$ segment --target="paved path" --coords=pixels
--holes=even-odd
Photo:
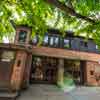
[[[16,100],[100,100],[100,89],[98,88],[90,88],[82,87],[78,87],[69,92],[66,93],[64,92],[60,89],[54,85],[41,85],[37,84],[39,85],[31,85],[29,89],[23,92],[19,98]]]

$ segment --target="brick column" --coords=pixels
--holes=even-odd
[[[17,51],[16,55],[15,64],[14,65],[12,74],[11,78],[11,82],[12,90],[18,90],[22,87],[21,86],[23,79],[25,67],[26,62],[25,64],[27,57],[27,53],[23,51]]]

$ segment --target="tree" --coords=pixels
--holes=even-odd
[[[0,35],[2,38],[3,34],[3,33],[9,35],[14,31],[14,28],[11,26],[15,25],[11,22],[14,22],[16,25],[23,24],[27,25],[32,27],[32,36],[38,32],[43,38],[43,33],[46,32],[47,28],[54,27],[59,29],[62,31],[66,30],[70,30],[74,31],[76,35],[83,35],[85,34],[88,39],[90,36],[93,37],[97,44],[100,45],[100,38],[99,40],[100,34],[100,28],[99,30],[100,24],[100,0],[3,0],[2,2],[1,0],[0,11]]]

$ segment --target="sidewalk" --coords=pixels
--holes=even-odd
[[[89,87],[91,88],[85,87],[78,87],[71,91],[67,93],[64,92],[60,89],[54,85],[44,85],[46,84],[42,85],[38,84],[36,85],[31,85],[29,89],[23,92],[19,98],[16,100],[100,100],[100,88],[95,88]]]

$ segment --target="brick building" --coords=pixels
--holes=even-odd
[[[71,77],[77,86],[78,85],[100,86],[100,52],[97,46],[93,41],[92,39],[87,40],[87,41],[82,37],[78,37],[74,36],[72,32],[68,31],[65,37],[62,37],[60,32],[52,29],[47,31],[49,32],[45,34],[43,40],[39,46],[41,36],[38,35],[40,34],[36,34],[32,40],[31,37],[31,28],[29,28],[25,26],[19,26],[17,27],[16,28],[16,33],[15,40],[14,44],[0,44],[0,89],[4,91],[5,90],[11,93],[13,92],[15,93],[21,89],[22,88],[28,87],[30,83],[46,83],[50,84],[52,83],[54,84],[63,83],[65,77],[71,76]],[[13,95],[14,96],[17,94]]]
[[[69,31],[66,31],[66,35],[63,37],[60,35],[63,34],[58,31],[59,30],[49,29],[47,33],[45,33],[43,40],[41,43],[41,45],[38,45],[41,37],[39,34],[36,34],[33,39],[32,38],[30,43],[29,34],[27,34],[31,32],[28,31],[32,29],[28,29],[24,26],[20,26],[16,28],[16,35],[15,44],[27,44],[25,45],[31,44],[32,49],[32,59],[30,79],[33,83],[36,82],[36,83],[40,82],[45,83],[52,83],[63,82],[63,78],[66,73],[72,76],[72,78],[76,84],[86,85],[90,85],[99,86],[100,84],[99,79],[100,81],[100,63],[99,65],[100,57],[100,52],[97,46],[93,41],[92,39],[85,41],[84,37],[80,37],[76,36],[73,35],[73,32]],[[20,42],[17,38],[19,37],[21,40],[20,36],[22,35],[19,33],[23,32],[23,31],[27,33],[26,39],[26,41],[22,42]]]

